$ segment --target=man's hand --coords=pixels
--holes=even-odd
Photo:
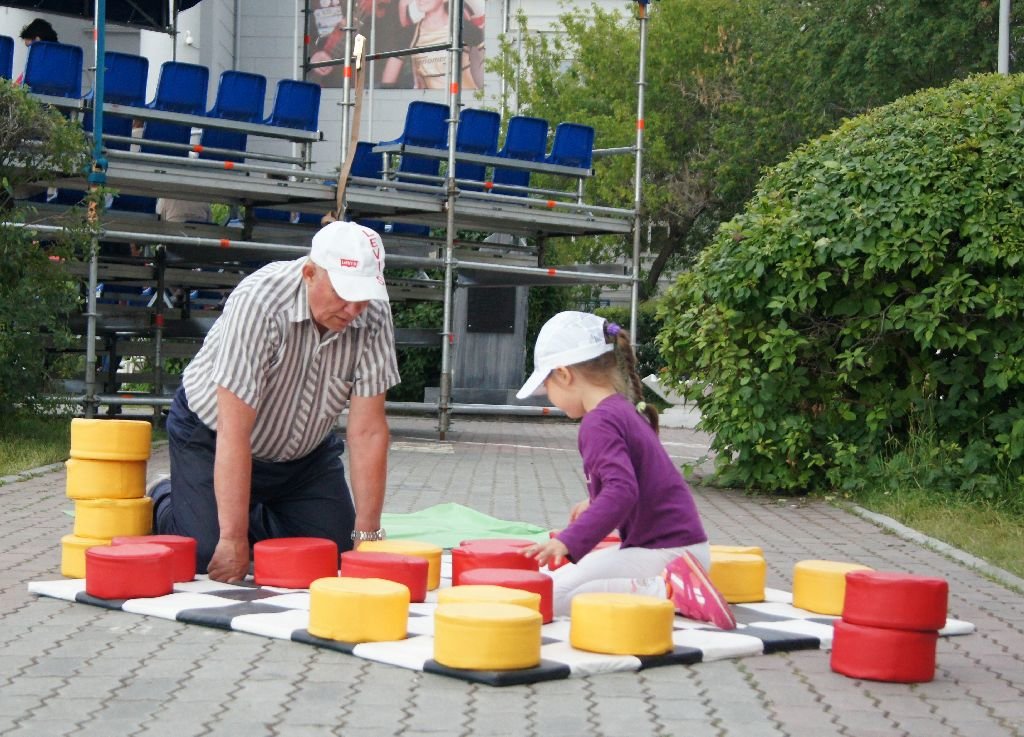
[[[249,547],[247,539],[230,539],[221,537],[218,542],[208,567],[209,579],[230,584],[242,580],[248,572],[249,562]]]

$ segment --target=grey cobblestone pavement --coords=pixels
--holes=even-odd
[[[28,581],[59,578],[59,539],[71,529],[62,465],[4,482],[0,492],[0,735],[43,737],[78,734],[159,737],[202,735],[380,737],[384,735],[546,736],[827,737],[1007,737],[1024,735],[1024,596],[949,557],[823,501],[754,498],[735,491],[697,489],[698,501],[713,543],[762,545],[769,563],[768,585],[789,590],[794,562],[809,558],[857,561],[879,569],[937,575],[949,580],[951,614],[976,623],[977,634],[939,640],[937,677],[929,684],[905,685],[853,680],[831,672],[827,652],[805,651],[495,689],[398,668],[295,643],[187,625],[37,597],[26,592]],[[435,418],[392,418],[393,444],[386,511],[409,512],[450,500],[498,517],[560,527],[571,505],[584,494],[572,423],[554,421],[486,420],[457,417],[445,441],[438,441]],[[703,456],[708,439],[690,430],[664,430],[663,442],[680,464]],[[150,475],[167,470],[166,449],[158,449],[149,464]]]

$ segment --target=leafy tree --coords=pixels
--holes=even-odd
[[[34,183],[44,186],[56,173],[80,171],[88,159],[88,149],[81,129],[50,108],[39,105],[21,88],[0,79],[0,411],[7,411],[36,399],[44,390],[52,372],[47,360],[47,347],[61,347],[69,341],[63,320],[77,302],[77,290],[60,268],[60,262],[81,251],[84,234],[81,214],[67,216],[62,222],[69,230],[61,236],[41,236],[29,229],[14,227],[10,223],[24,222],[32,213],[16,206],[15,193]]]
[[[910,96],[843,124],[835,133],[808,143],[763,178],[746,210],[724,225],[691,273],[685,275],[665,294],[660,311],[665,325],[658,338],[672,378],[689,381],[689,393],[699,402],[724,481],[773,490],[808,490],[848,485],[866,462],[922,430],[935,438],[966,487],[985,479],[1024,478],[1024,203],[1024,146],[1024,76],[986,75]]]
[[[688,263],[709,240],[719,222],[732,216],[747,201],[764,167],[775,164],[804,141],[833,129],[841,120],[919,89],[995,68],[998,2],[983,0],[834,0],[828,3],[799,0],[665,0],[650,4],[645,130],[644,219],[652,223],[650,247],[658,255],[644,285],[650,294],[664,268]],[[636,21],[624,14],[594,8],[562,16],[562,35],[529,34],[521,17],[516,41],[507,38],[493,65],[506,76],[512,108],[556,121],[569,120],[595,126],[599,148],[632,145],[635,134],[639,43]],[[633,199],[633,158],[619,156],[599,159],[587,195],[599,203],[630,207]],[[569,253],[580,259],[605,260],[630,249],[631,244],[608,238],[561,245],[563,262]]]

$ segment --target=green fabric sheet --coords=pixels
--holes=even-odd
[[[498,519],[455,503],[444,503],[411,513],[384,513],[381,521],[389,539],[412,539],[431,543],[446,548],[458,546],[463,540],[487,538],[513,538],[543,541],[549,539],[548,530],[532,524]]]

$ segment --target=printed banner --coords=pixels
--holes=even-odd
[[[367,54],[372,49],[377,53],[445,44],[449,41],[449,0],[355,0],[354,25],[357,31],[368,39]],[[378,60],[374,63],[374,87],[379,88],[410,89],[446,89],[448,50],[442,49],[417,54]],[[310,46],[310,62],[344,58],[346,0],[317,0],[309,17],[307,30]],[[484,36],[485,17],[483,0],[464,0],[463,41],[461,84],[463,90],[479,90],[483,84]],[[342,87],[344,79],[342,65],[312,69],[306,75],[307,81],[316,82],[322,87]]]

